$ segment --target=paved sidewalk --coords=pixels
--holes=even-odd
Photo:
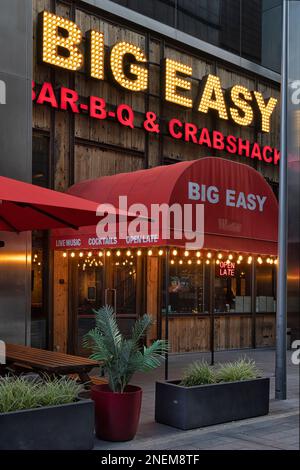
[[[155,380],[164,380],[164,366],[148,374],[136,374],[132,383],[143,387],[143,400],[140,424],[138,434],[133,441],[122,443],[114,443],[97,440],[95,442],[95,449],[135,450],[139,449],[144,450],[275,450],[290,449],[299,450],[299,366],[292,365],[290,358],[290,352],[288,352],[288,399],[284,401],[274,400],[274,388],[275,350],[249,350],[245,351],[229,351],[216,353],[216,362],[224,362],[236,359],[242,355],[246,355],[254,359],[265,376],[271,377],[271,392],[270,413],[266,416],[187,431],[183,431],[154,422],[154,400]],[[204,358],[209,360],[209,355],[200,353],[196,354],[174,355],[170,357],[169,379],[181,378],[182,370],[192,361]]]

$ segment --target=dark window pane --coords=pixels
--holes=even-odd
[[[114,0],[114,2],[131,9],[160,22],[176,28],[190,35],[262,65],[280,73],[281,53],[282,0],[153,0],[146,2],[138,0]]]
[[[230,51],[240,55],[240,44],[241,40],[240,38],[241,32],[240,28],[241,8],[240,0],[221,0],[220,23],[220,40],[218,45],[223,48]]]
[[[242,0],[242,56],[254,61],[261,63],[261,44],[262,36],[261,38],[262,16],[262,0]]]
[[[149,1],[133,0],[114,0],[114,2],[138,12],[139,13],[154,19],[170,26],[174,27],[175,11],[175,0],[153,0]]]
[[[209,270],[210,266],[206,264],[193,253],[187,258],[180,254],[175,257],[171,257],[170,261],[168,290],[169,294],[169,302],[168,311],[172,314],[200,314],[204,313],[208,314],[209,310]],[[165,313],[165,291],[166,287],[165,282],[165,263],[163,266],[162,312]]]
[[[262,65],[275,71],[280,73],[281,63],[281,40],[282,18],[282,0],[262,0]]]
[[[178,0],[177,5],[177,25],[178,29],[188,34],[192,35],[212,44],[219,45],[220,35],[220,0]]]
[[[269,264],[263,265],[257,265],[256,284],[257,284],[256,301],[256,312],[261,313],[271,312],[275,312],[275,301],[276,303],[275,294],[276,289],[275,284],[275,273],[274,266]]]
[[[37,134],[33,134],[32,149],[32,183],[41,186],[45,187],[49,187],[49,137]]]

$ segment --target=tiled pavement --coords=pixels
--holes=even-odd
[[[274,384],[275,350],[248,350],[246,351],[229,351],[216,353],[216,362],[224,362],[235,359],[245,354],[255,360],[259,368],[263,370],[265,376],[271,376],[271,391],[270,414],[266,416],[187,431],[183,431],[167,426],[159,424],[154,421],[154,398],[155,380],[164,380],[164,366],[148,374],[137,374],[132,383],[139,385],[143,388],[143,400],[140,426],[136,437],[133,441],[122,443],[114,443],[97,440],[95,442],[95,449],[126,450],[226,450],[269,450],[292,449],[299,450],[299,366],[292,365],[290,358],[290,352],[288,352],[288,399],[284,401],[274,400]],[[209,361],[209,356],[203,353],[195,354],[174,355],[170,357],[169,379],[181,378],[181,371],[191,362],[197,359],[205,358]]]

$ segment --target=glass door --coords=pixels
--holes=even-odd
[[[86,333],[90,330],[95,327],[95,311],[104,305],[104,268],[103,263],[96,255],[83,254],[85,255],[73,262],[75,274],[73,281],[73,294],[75,298],[76,317],[75,326],[75,341],[74,348],[76,354],[83,355],[87,355],[88,351],[83,348],[83,340]]]
[[[137,317],[139,317],[142,311],[142,296],[138,294],[142,288],[142,280],[143,276],[142,267],[142,257],[137,255],[137,251],[129,250],[114,250],[108,253],[111,255],[105,257],[106,263],[106,278],[105,303],[113,306],[120,329],[125,336],[130,334],[133,325]]]

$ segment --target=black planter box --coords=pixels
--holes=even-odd
[[[258,378],[258,379],[242,381],[188,387],[180,386],[178,381],[156,382],[155,403],[155,421],[165,424],[185,430],[212,425],[269,414],[269,388],[270,382],[269,378]]]
[[[93,448],[94,442],[94,402],[91,400],[80,400],[73,403],[61,405],[38,408],[5,413],[0,413],[0,450],[88,450]]]

